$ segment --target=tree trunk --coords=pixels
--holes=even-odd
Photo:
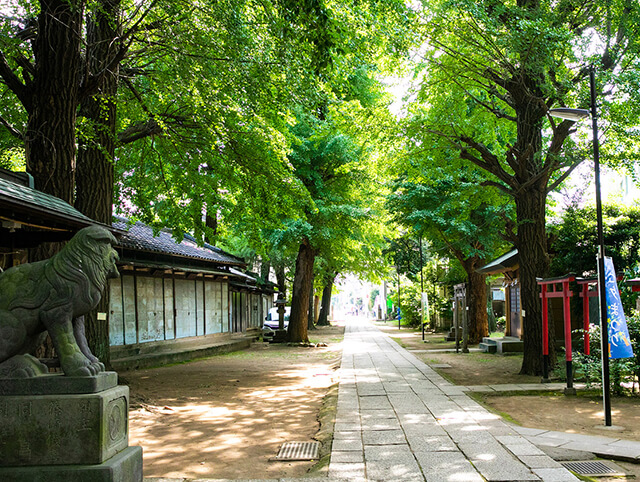
[[[279,293],[282,293],[282,295],[286,300],[286,281],[285,268],[283,263],[279,262],[279,263],[274,264],[274,268],[277,282],[278,290]]]
[[[38,16],[37,34],[33,42],[33,49],[35,57],[35,69],[29,102],[25,106],[28,113],[27,127],[25,137],[25,153],[27,170],[34,178],[35,188],[73,204],[74,184],[74,173],[76,158],[76,114],[79,102],[81,70],[82,63],[81,48],[83,12],[83,2],[64,0],[40,0],[41,11]]]
[[[264,258],[261,258],[260,271],[260,278],[266,283],[269,279],[269,277],[271,266],[270,262]]]
[[[474,263],[474,269],[468,273],[468,305],[469,309],[468,314],[469,318],[468,329],[468,344],[476,344],[482,341],[482,338],[488,336],[487,296],[486,275],[477,273],[475,269],[478,263]]]
[[[76,181],[76,197],[75,206],[80,212],[97,221],[108,225],[112,224],[116,117],[116,99],[118,87],[118,67],[116,66],[103,76],[96,94],[81,100],[80,113],[92,128],[92,134],[79,146]],[[119,33],[119,8],[120,0],[102,0],[94,12],[87,16],[87,70],[94,75],[104,71],[117,53],[115,41]],[[102,361],[106,366],[110,366],[109,319],[109,292],[106,288],[97,307],[85,316],[85,325],[87,340],[92,353]],[[107,314],[102,321],[98,319],[97,313]]]
[[[524,353],[521,374],[538,375],[542,373],[543,364],[542,359],[542,309],[536,277],[545,277],[548,271],[549,265],[545,224],[546,190],[537,185],[523,191],[515,198],[518,226],[519,279],[521,287],[521,298]],[[550,342],[550,355],[553,349]]]
[[[326,326],[330,324],[328,319],[330,307],[331,299],[333,284],[333,279],[326,283],[323,289],[322,296],[321,306],[317,324],[321,326]]]
[[[308,330],[316,330],[315,323],[315,313],[314,298],[315,300],[314,291],[315,293],[314,286],[314,280],[315,276],[312,274],[312,279],[310,284],[309,299],[308,314],[308,318],[307,322]]]
[[[218,222],[217,213],[214,206],[208,206],[207,211],[205,215],[205,226],[211,229],[213,236],[217,236],[218,232]],[[208,243],[213,243],[214,239],[205,233],[205,241]]]
[[[318,295],[314,295],[313,305],[314,307],[314,323],[318,324],[317,323],[319,316],[319,306],[320,298]]]
[[[290,319],[288,327],[288,337],[290,342],[308,342],[307,320],[309,303],[309,297],[313,274],[313,266],[315,258],[315,251],[311,246],[308,239],[304,238],[300,246],[296,261],[296,266],[293,287],[293,294],[292,298]]]

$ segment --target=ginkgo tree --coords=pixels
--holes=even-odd
[[[618,125],[610,130],[616,142],[617,158],[632,162],[637,156],[637,141],[620,133],[637,125],[637,106],[638,80],[640,5],[633,0],[614,0],[606,2],[591,2],[524,0],[469,0],[449,1],[425,1],[419,28],[422,35],[419,53],[423,57],[416,70],[420,89],[415,102],[432,113],[422,124],[422,131],[448,140],[462,158],[487,172],[490,177],[481,184],[498,188],[514,200],[516,213],[516,245],[519,253],[525,351],[521,373],[538,375],[542,369],[541,307],[537,293],[536,277],[545,277],[549,266],[545,220],[546,196],[561,184],[590,152],[582,136],[576,133],[575,122],[553,120],[548,109],[561,106],[587,108],[589,104],[589,70],[596,68],[600,112]],[[473,113],[480,110],[487,114],[481,123]]]
[[[506,243],[504,238],[505,224],[509,224],[512,208],[508,200],[494,188],[484,188],[480,186],[483,176],[478,169],[462,165],[455,160],[456,152],[450,151],[439,163],[434,157],[424,156],[418,160],[412,159],[414,166],[406,169],[392,183],[391,193],[388,199],[388,207],[393,213],[395,221],[415,235],[428,241],[431,250],[457,260],[467,276],[468,291],[469,325],[468,329],[469,343],[479,343],[488,333],[486,276],[476,271],[501,250]],[[444,151],[432,151],[440,154]]]
[[[322,119],[302,113],[298,114],[297,123],[291,127],[291,131],[298,139],[289,157],[297,176],[309,192],[312,202],[305,207],[303,217],[286,219],[282,227],[271,232],[272,244],[284,247],[297,246],[297,251],[291,301],[291,312],[288,332],[290,341],[307,341],[309,297],[313,281],[313,271],[316,257],[322,253],[328,258],[345,256],[354,243],[365,243],[363,224],[373,221],[368,198],[366,152],[351,138],[341,133],[331,121],[330,109],[326,110]]]

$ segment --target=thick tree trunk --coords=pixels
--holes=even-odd
[[[282,295],[286,300],[286,290],[287,292],[286,284],[286,278],[284,264],[282,263],[275,263],[274,266],[278,290],[279,293],[282,293]]]
[[[216,208],[211,206],[207,206],[207,211],[205,215],[205,226],[211,229],[213,236],[216,236],[218,232],[218,220],[217,215]],[[214,238],[205,234],[205,241],[208,243],[213,243]]]
[[[269,276],[271,268],[271,263],[263,258],[261,259],[260,272],[260,277],[261,277],[263,281],[267,282],[269,280]]]
[[[315,323],[315,311],[314,298],[315,300],[314,291],[315,293],[314,286],[314,280],[315,276],[313,274],[310,285],[309,298],[308,317],[307,322],[308,330],[316,330]]]
[[[549,267],[545,221],[546,190],[542,187],[534,187],[524,190],[515,198],[518,224],[519,281],[521,285],[521,294],[524,352],[521,374],[538,375],[542,373],[542,310],[536,277],[545,277]]]
[[[548,271],[549,263],[545,222],[546,197],[549,174],[544,174],[543,161],[540,157],[542,152],[542,130],[547,108],[545,104],[538,100],[544,98],[540,82],[543,77],[542,72],[535,73],[536,65],[531,65],[531,69],[514,79],[510,92],[516,104],[517,130],[517,140],[512,151],[518,162],[514,177],[518,185],[513,194],[516,207],[517,227],[517,246],[519,254],[519,280],[521,287],[521,299],[524,352],[523,362],[521,370],[521,374],[538,375],[542,373],[542,326],[541,305],[536,277],[545,277]],[[528,6],[538,6],[536,1],[528,1]]]
[[[315,258],[315,251],[311,246],[306,237],[301,243],[296,261],[296,266],[293,287],[293,294],[292,298],[290,319],[288,327],[288,337],[290,342],[308,342],[307,320],[309,303],[309,296],[313,273],[313,266]]]
[[[41,0],[40,5],[41,11],[38,17],[37,35],[33,41],[35,64],[30,100],[25,106],[28,113],[27,127],[25,137],[25,151],[27,171],[33,176],[36,189],[60,198],[73,205],[74,183],[74,174],[76,158],[76,116],[79,100],[82,59],[81,52],[83,9],[83,1],[55,0]]]
[[[333,286],[333,280],[329,280],[325,285],[323,289],[322,296],[320,311],[317,324],[321,326],[325,326],[330,324],[328,320],[329,313],[330,307],[332,290]]]
[[[486,275],[480,274],[475,271],[476,264],[475,262],[473,271],[468,272],[468,305],[469,309],[468,340],[468,344],[476,344],[482,341],[482,338],[489,335],[488,328],[487,299]]]
[[[118,68],[106,69],[117,53],[115,40],[119,34],[119,8],[120,0],[101,0],[97,8],[87,18],[87,63],[86,67],[91,74],[96,75],[108,69],[108,72],[103,76],[96,95],[83,99],[80,108],[80,115],[86,119],[92,128],[92,134],[79,148],[77,166],[75,207],[84,214],[95,220],[108,225],[112,224],[116,117],[116,99],[118,87]],[[101,300],[96,309],[85,316],[86,336],[91,350],[106,366],[110,365],[109,334],[109,294],[108,289],[103,292]],[[98,319],[97,313],[106,313],[102,320]]]

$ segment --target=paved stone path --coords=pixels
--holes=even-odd
[[[556,481],[578,481],[576,477],[497,416],[489,412],[465,394],[466,389],[452,384],[374,327],[356,320],[346,326],[334,437],[329,474],[329,478],[376,481],[529,481],[533,480]]]
[[[334,438],[328,477],[237,480],[233,482],[298,482],[316,480],[329,482],[394,481],[460,482],[491,481],[524,481],[539,480],[552,482],[577,481],[576,477],[540,450],[537,445],[590,452],[600,456],[640,463],[640,442],[518,427],[506,423],[467,396],[466,392],[479,391],[561,390],[565,384],[532,384],[477,386],[466,387],[453,385],[373,326],[361,320],[353,319],[346,327]],[[145,478],[145,482],[231,482],[227,479],[193,479]]]

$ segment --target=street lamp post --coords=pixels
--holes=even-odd
[[[595,71],[593,66],[590,71],[590,110],[564,108],[550,109],[548,113],[552,116],[574,121],[578,121],[591,115],[592,121],[594,166],[595,178],[598,249],[598,282],[600,315],[602,376],[603,404],[606,426],[612,426],[610,397],[609,348],[607,317],[607,308],[605,286],[604,261],[605,252],[604,247],[603,221],[601,195],[599,149],[596,102]]]

